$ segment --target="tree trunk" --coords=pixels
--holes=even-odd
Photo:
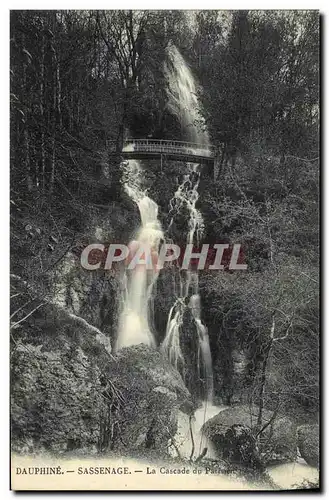
[[[24,148],[24,165],[26,173],[27,189],[30,193],[33,188],[33,184],[31,171],[30,150],[30,136],[28,126],[29,104],[29,91],[27,83],[27,79],[26,66],[25,60],[23,60],[23,94],[25,102],[25,112],[23,128]],[[25,37],[23,34],[22,39],[22,43],[24,49],[25,47]]]
[[[41,144],[41,166],[42,186],[43,192],[45,189],[45,133],[44,110],[44,84],[45,68],[44,64],[45,60],[45,36],[43,30],[42,34],[41,49],[40,76],[40,81],[39,94],[40,92],[39,101],[40,118]]]
[[[57,86],[57,67],[56,44],[56,40],[55,36],[56,32],[56,12],[54,12],[53,17],[53,36],[51,42],[51,46],[53,57],[52,56],[53,72],[53,91],[52,114],[52,125],[51,154],[51,169],[49,191],[52,192],[54,187],[55,176],[56,162],[56,136],[57,114],[57,95],[58,91]]]
[[[262,421],[264,405],[264,400],[266,380],[266,375],[268,362],[271,349],[273,341],[272,337],[266,346],[262,365],[261,378],[260,384],[259,399],[259,409],[257,421],[257,429],[260,430],[262,425]]]
[[[27,187],[28,191],[31,192],[33,188],[33,183],[31,173],[30,152],[30,143],[28,127],[27,123],[25,123],[24,126],[24,151],[25,149],[24,162],[26,171]]]

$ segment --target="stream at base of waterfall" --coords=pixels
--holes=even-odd
[[[227,408],[226,406],[216,406],[209,404],[205,401],[200,408],[198,408],[190,422],[188,416],[180,411],[178,415],[178,427],[175,437],[174,435],[175,446],[169,445],[169,454],[174,458],[178,458],[178,450],[180,458],[191,460],[196,460],[205,448],[207,448],[206,458],[216,460],[218,456],[212,443],[200,430],[205,422]],[[277,486],[283,489],[290,489],[297,485],[301,485],[303,481],[317,482],[319,478],[319,472],[315,467],[309,466],[301,457],[295,462],[273,465],[267,467],[267,471]],[[191,428],[193,435],[193,443],[191,437]]]

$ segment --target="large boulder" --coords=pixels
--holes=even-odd
[[[188,414],[193,414],[195,407],[180,375],[160,352],[142,344],[121,349],[109,364],[109,377],[118,394],[118,399],[116,407],[114,420],[117,431],[111,438],[109,445],[111,449],[117,449],[135,451],[145,449],[155,449],[165,452],[169,441],[175,435],[177,428],[177,417],[179,409]]]
[[[107,402],[103,396],[104,388],[101,370],[85,352],[79,346],[75,346],[64,343],[61,349],[48,349],[43,345],[37,345],[19,342],[12,350],[11,389],[11,410],[12,450],[18,453],[29,454],[44,452],[62,453],[69,450],[80,449],[90,453],[97,452],[100,439],[100,429],[104,416],[107,411]]]
[[[258,471],[264,471],[264,466],[262,462],[258,447],[257,442],[251,428],[247,426],[239,424],[235,424],[228,428],[224,435],[216,435],[213,441],[217,448],[222,449],[222,457],[232,463],[240,464]]]
[[[142,448],[165,449],[171,436],[175,434],[178,408],[189,413],[193,411],[192,401],[180,375],[158,351],[141,345],[123,349],[114,357],[111,352],[111,339],[84,319],[55,304],[45,303],[16,328],[12,328],[11,367],[12,443],[15,452],[30,453],[46,451],[60,453],[73,450],[89,453],[103,452],[111,448],[125,448],[129,451]]]
[[[15,452],[28,454],[40,451],[49,451],[59,453],[74,449],[83,449],[89,453],[98,451],[101,438],[101,430],[104,417],[107,413],[108,403],[104,393],[108,391],[108,381],[104,375],[111,359],[111,345],[109,337],[83,319],[54,304],[46,303],[17,328],[12,329],[11,362],[11,407],[12,447]]]
[[[268,426],[260,436],[260,447],[265,463],[269,465],[280,463],[292,462],[297,459],[297,428],[295,423],[287,417],[283,415],[278,415]],[[272,419],[273,412],[265,412],[263,422],[263,426]]]
[[[258,439],[254,441],[254,453],[253,458],[250,463],[258,463],[257,456],[261,462],[267,465],[277,463],[292,461],[297,458],[297,445],[296,428],[292,421],[285,416],[277,415],[272,422],[273,412],[267,410],[263,410],[262,426],[263,432],[257,436],[256,423],[259,409],[255,406],[251,407],[247,406],[236,406],[225,409],[204,424],[202,430],[205,434],[214,444],[218,454],[221,456],[226,452],[230,456],[233,454],[225,449],[232,444],[225,437],[228,430],[231,434],[233,426],[242,426],[244,436],[248,435],[246,429],[249,429],[250,433]],[[250,447],[252,441],[250,436]],[[249,456],[252,456],[249,451]]]
[[[298,427],[297,431],[298,447],[301,455],[304,460],[310,465],[315,467],[319,467],[319,459],[320,455],[319,444],[319,425],[316,424],[312,425],[303,425]]]
[[[169,441],[176,431],[178,409],[193,414],[194,405],[180,375],[158,351],[141,344],[123,349],[114,357],[111,353],[109,338],[83,320],[53,305],[46,305],[41,314],[35,318],[35,335],[29,334],[22,329],[15,331],[15,342],[12,347],[11,397],[12,423],[12,450],[19,453],[51,452],[60,453],[71,451],[90,454],[118,449],[132,453],[145,449],[152,449],[165,452]],[[53,332],[56,324],[58,332]],[[48,330],[47,319],[50,323]]]

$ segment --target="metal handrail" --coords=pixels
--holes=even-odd
[[[198,143],[183,141],[178,141],[162,139],[138,139],[130,138],[124,140],[123,143],[124,145],[131,144],[144,144],[149,145],[147,144],[153,145],[155,144],[176,145],[179,147],[190,147],[199,149],[208,150],[212,151],[216,149],[213,145],[205,145]],[[117,144],[116,140],[108,140],[107,143]]]
[[[142,152],[150,152],[167,153],[171,153],[184,154],[194,156],[200,156],[212,158],[215,154],[211,151],[207,151],[197,150],[195,149],[191,150],[187,148],[183,148],[163,147],[162,148],[158,147],[153,147],[147,146],[149,147],[141,148],[135,148],[134,151],[130,151],[132,152],[137,152],[135,153]],[[129,153],[129,151],[123,151],[123,153]]]
[[[142,139],[128,138],[123,141],[125,145],[126,144],[138,143],[149,144],[149,143],[154,144],[164,143],[165,144],[174,144],[195,147],[199,149],[204,149],[215,150],[215,147],[211,145],[205,145],[198,143],[183,141],[178,141],[162,139]]]
[[[148,153],[175,155],[179,157],[192,157],[201,159],[202,158],[210,160],[211,159],[215,159],[218,148],[211,145],[207,146],[202,144],[191,142],[160,139],[140,139],[128,138],[123,141],[123,145],[122,154],[133,155],[134,153],[139,154],[150,154]],[[114,150],[117,146],[117,142],[113,140],[110,140],[106,142],[109,146],[112,145]]]

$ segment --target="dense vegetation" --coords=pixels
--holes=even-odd
[[[248,266],[248,272],[203,272],[200,277],[204,322],[209,329],[215,376],[215,396],[226,404],[241,401],[291,413],[303,422],[313,419],[318,410],[318,301],[319,87],[319,16],[313,11],[262,12],[172,11],[11,11],[11,233],[12,273],[19,276],[43,297],[52,298],[57,277],[63,278],[62,265],[68,255],[76,255],[84,244],[95,239],[95,227],[100,228],[106,240],[126,243],[138,224],[138,214],[121,189],[119,164],[122,141],[127,132],[138,137],[182,138],[180,125],[167,109],[166,79],[163,69],[168,44],[175,43],[200,81],[199,95],[200,109],[213,144],[222,150],[220,170],[216,180],[211,173],[203,174],[199,205],[205,220],[204,242],[228,241],[242,243]],[[113,338],[116,324],[114,277],[99,273],[91,278],[77,268],[75,275],[82,277],[83,308],[78,313]],[[145,180],[162,211],[161,218],[165,219],[174,182],[174,165],[167,163],[159,176],[150,171]],[[38,317],[36,296],[26,298],[13,284],[13,339],[30,313]],[[156,301],[158,338],[162,339],[168,310],[172,303],[170,282],[160,277]],[[64,276],[70,286],[72,276]],[[169,189],[163,194],[164,181]]]

